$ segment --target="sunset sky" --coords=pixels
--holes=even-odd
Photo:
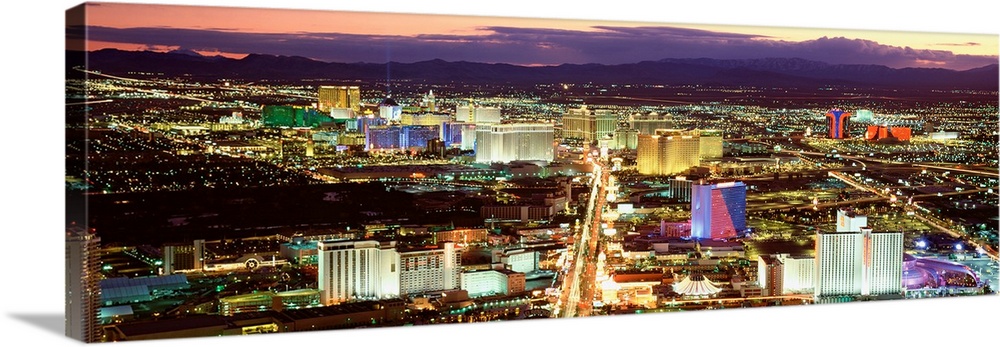
[[[67,33],[71,39],[82,39],[86,33],[88,50],[107,48],[162,51],[189,50],[208,55],[218,54],[238,58],[250,53],[301,56],[323,61],[383,63],[387,61],[412,62],[435,59],[528,65],[554,65],[564,63],[588,63],[617,64],[669,58],[697,58],[738,59],[775,57],[800,58],[838,64],[876,64],[894,67],[937,67],[961,70],[997,63],[998,39],[996,35],[781,28],[569,20],[392,14],[348,12],[96,3],[88,5],[86,31],[77,23],[68,23]]]

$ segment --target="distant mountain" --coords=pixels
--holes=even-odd
[[[388,68],[393,79],[437,82],[533,84],[538,83],[620,83],[746,85],[765,87],[819,87],[831,85],[847,85],[863,87],[916,88],[925,89],[967,89],[998,90],[998,64],[962,71],[933,68],[910,68],[896,69],[878,65],[838,65],[793,58],[726,60],[702,58],[698,59],[668,59],[616,65],[588,64],[566,64],[555,66],[529,67],[513,65],[466,62],[449,62],[438,59],[412,63],[390,62]],[[238,60],[219,56],[207,57],[191,51],[163,53],[127,51],[105,49],[88,53],[89,68],[111,74],[134,71],[162,73],[167,76],[184,76],[208,79],[226,78],[290,80],[324,78],[343,80],[385,80],[387,73],[387,64],[361,63],[329,63],[302,57],[252,54]],[[72,66],[82,65],[79,52],[67,51],[67,65]]]

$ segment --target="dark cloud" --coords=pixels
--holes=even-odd
[[[937,43],[933,45],[940,46],[979,46],[982,44],[975,42],[968,42],[964,43]]]
[[[944,50],[923,50],[886,45],[870,40],[825,37],[801,42],[780,41],[764,36],[669,27],[629,27],[599,26],[593,31],[492,26],[478,28],[479,35],[434,34],[407,36],[304,32],[298,33],[247,33],[219,30],[152,27],[123,29],[93,26],[86,29],[91,40],[140,44],[154,47],[175,46],[191,50],[302,56],[325,61],[354,62],[383,62],[388,61],[411,62],[435,59],[520,64],[537,64],[588,63],[619,64],[667,58],[695,58],[740,59],[777,57],[806,59],[838,64],[875,64],[893,67],[929,66],[964,69],[996,63],[997,57],[960,55]],[[67,35],[82,35],[82,28],[67,28]]]

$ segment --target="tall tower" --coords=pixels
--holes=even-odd
[[[384,245],[377,241],[326,241],[318,243],[318,288],[321,292],[321,301],[325,306],[353,300],[372,300],[398,296],[400,287],[399,254],[396,252],[394,242]]]
[[[591,110],[584,105],[578,109],[568,109],[563,116],[563,138],[570,138],[579,139],[586,143],[590,143],[614,134],[617,127],[618,120],[617,115],[609,110]]]
[[[851,113],[849,113],[840,109],[832,109],[825,114],[828,122],[829,136],[832,139],[841,139],[850,137],[850,123]]]
[[[814,295],[821,300],[839,297],[898,295],[903,294],[902,276],[903,248],[903,232],[875,232],[867,226],[867,218],[849,209],[838,210],[837,229],[832,232],[819,232],[816,241],[815,282]]]
[[[357,114],[360,110],[360,88],[357,86],[320,86],[318,93],[318,109],[322,112],[330,113],[333,108],[344,109],[349,109],[353,111]]]
[[[83,228],[77,227],[72,227],[67,230],[66,237],[66,265],[65,332],[67,336],[84,342],[95,342],[100,341],[101,333],[98,327],[97,321],[101,292],[99,284],[101,277],[101,261],[99,256],[100,246],[100,238]]]
[[[434,95],[432,90],[429,90],[428,94],[423,97],[423,99],[422,106],[426,108],[428,112],[435,112],[436,110],[436,99]]]
[[[736,237],[738,233],[743,232],[746,228],[746,185],[742,182],[726,182],[714,184],[692,184],[691,206],[692,222],[691,237],[698,239],[720,239]]]
[[[660,129],[653,135],[638,134],[637,145],[637,166],[639,174],[648,175],[676,175],[700,164],[700,155],[702,144],[698,132],[690,132]]]

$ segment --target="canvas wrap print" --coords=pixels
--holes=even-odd
[[[978,34],[945,34],[266,9],[87,3],[66,12],[66,336],[88,342],[120,341],[708,310],[995,294],[998,274],[998,36]]]

